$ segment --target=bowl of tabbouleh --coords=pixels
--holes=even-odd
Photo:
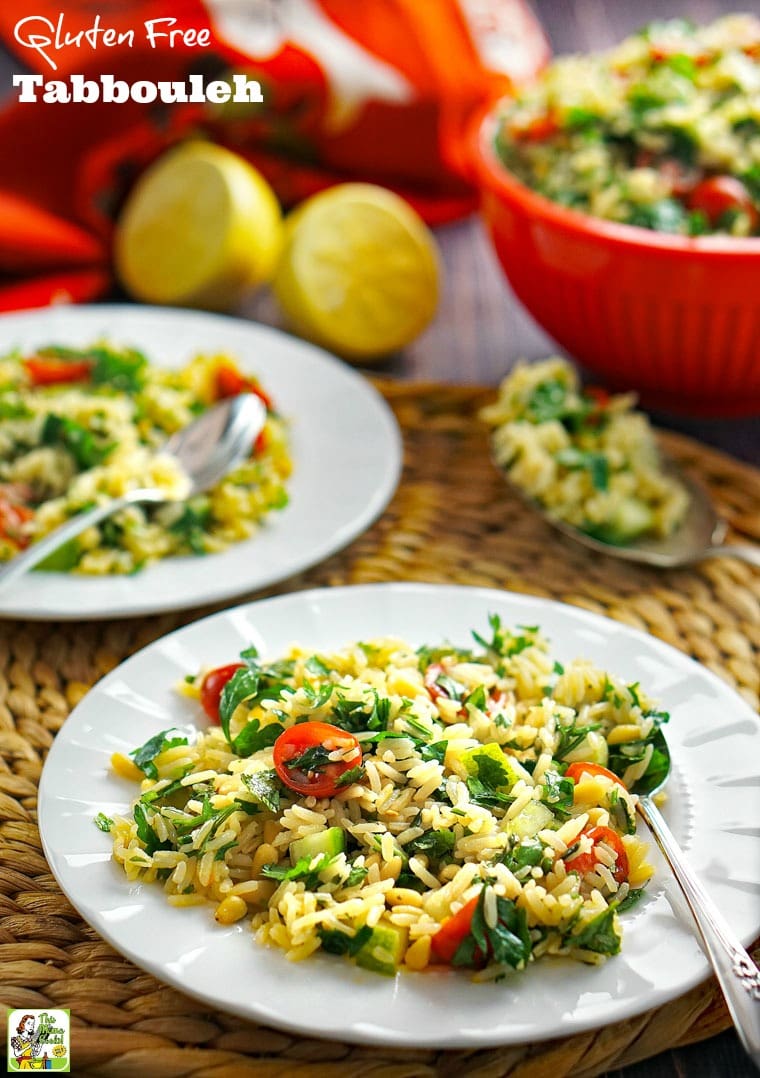
[[[760,285],[760,20],[750,15],[729,15],[701,28],[682,20],[657,21],[603,53],[559,57],[528,87],[478,120],[475,142],[475,169],[483,195],[483,209],[498,256],[515,292],[542,327],[589,368],[606,375],[612,384],[641,391],[646,402],[704,414],[750,414],[760,408],[760,369],[755,362],[753,341],[759,328],[756,299]]]

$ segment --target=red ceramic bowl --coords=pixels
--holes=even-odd
[[[668,235],[598,219],[563,207],[531,191],[504,168],[492,147],[497,122],[493,114],[481,119],[474,128],[474,177],[481,190],[483,211],[497,255],[516,294],[534,318],[565,350],[616,388],[639,390],[645,403],[678,411],[709,415],[748,415],[760,413],[760,238],[686,237]]]

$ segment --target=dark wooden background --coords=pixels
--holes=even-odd
[[[518,358],[536,359],[552,353],[557,348],[520,307],[502,276],[480,224],[474,218],[437,231],[445,268],[445,286],[439,314],[430,329],[409,349],[380,368],[383,372],[405,379],[496,384]],[[533,5],[549,34],[555,53],[603,48],[655,18],[684,15],[702,23],[734,9],[760,13],[759,0],[535,0]],[[611,1073],[606,1078],[750,1078],[755,1075],[733,1031],[686,1049],[671,1051],[637,1065]],[[658,413],[658,423],[678,429],[760,465],[760,420],[699,420]],[[266,293],[253,299],[241,314],[276,325],[280,316]],[[0,100],[10,91],[10,73],[20,67],[0,50]]]

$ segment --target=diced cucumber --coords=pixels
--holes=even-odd
[[[34,571],[68,572],[78,565],[82,552],[78,539],[72,539],[62,544],[34,567]]]
[[[653,514],[651,509],[642,501],[634,497],[622,498],[609,522],[605,524],[588,528],[589,533],[602,541],[615,545],[625,545],[650,530],[653,524]]]
[[[520,839],[531,838],[543,829],[552,825],[554,821],[554,815],[547,805],[539,801],[531,801],[512,819],[505,822],[503,828],[508,834],[516,836]]]
[[[405,953],[408,937],[408,929],[388,924],[379,924],[372,929],[372,934],[356,954],[356,962],[358,966],[374,972],[391,976],[395,975]]]
[[[563,757],[566,763],[579,762],[585,762],[597,764],[606,767],[608,762],[609,752],[606,739],[599,733],[595,731],[589,731],[581,742],[569,753]]]
[[[343,829],[339,827],[330,827],[324,831],[293,841],[290,846],[290,854],[291,862],[294,866],[303,858],[311,859],[320,854],[325,854],[328,860],[345,850],[346,841]]]
[[[532,785],[533,781],[529,772],[515,759],[505,754],[502,748],[494,742],[476,746],[463,752],[460,758],[462,764],[469,776],[478,777],[479,770],[478,758],[485,756],[497,763],[503,769],[505,776],[504,782],[495,788],[500,792],[508,793],[520,778]]]

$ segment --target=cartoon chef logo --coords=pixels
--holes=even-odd
[[[19,1071],[53,1071],[70,1072],[69,1033],[70,1011],[54,1009],[50,1010],[8,1011],[8,1071],[12,1073]]]

